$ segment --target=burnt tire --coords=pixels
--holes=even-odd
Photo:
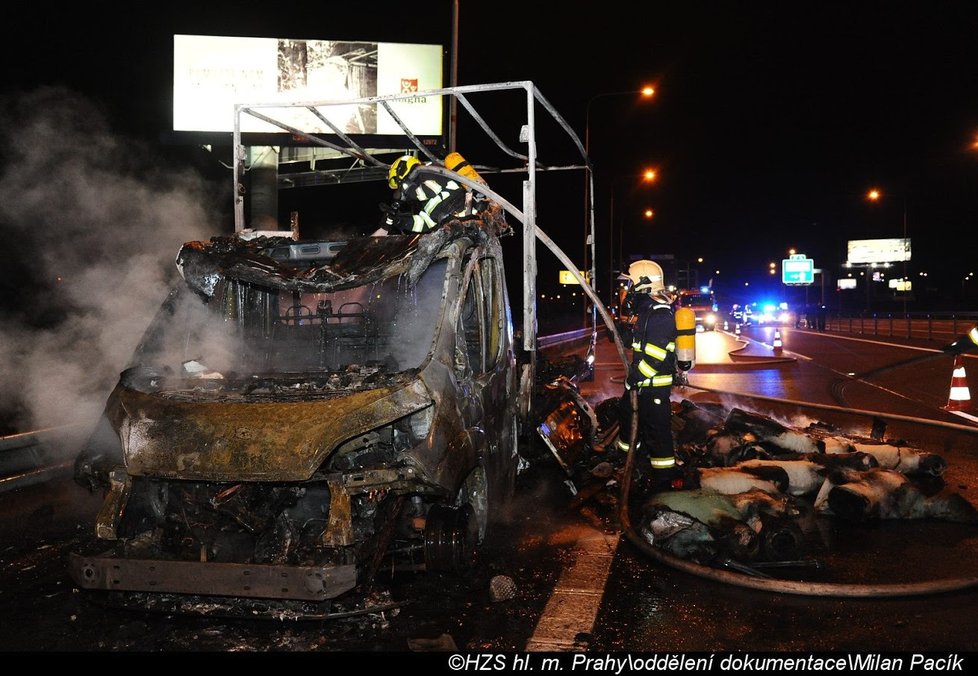
[[[478,538],[478,526],[471,505],[465,504],[459,507],[452,507],[444,505],[433,505],[427,515],[424,533],[424,550],[426,570],[430,572],[461,572],[471,567],[474,562]]]

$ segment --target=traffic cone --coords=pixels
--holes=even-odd
[[[775,329],[773,344],[773,349],[775,354],[781,354],[783,350],[782,338],[779,330]]]
[[[740,337],[741,333],[741,326],[739,322],[735,324],[735,335]]]
[[[971,399],[962,356],[957,354],[954,359],[953,369],[948,402],[944,409],[950,411],[963,411],[971,409]]]
[[[724,322],[723,329],[724,331],[728,331],[728,322],[726,319]]]

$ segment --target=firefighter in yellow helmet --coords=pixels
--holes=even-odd
[[[628,271],[637,319],[631,337],[632,359],[625,380],[625,391],[620,399],[618,448],[624,451],[628,450],[632,410],[630,392],[637,389],[638,433],[636,439],[636,450],[638,454],[633,463],[637,479],[642,480],[654,491],[683,488],[682,473],[676,464],[672,431],[671,391],[677,368],[676,350],[677,330],[673,309],[676,296],[665,288],[662,268],[655,261],[641,260],[631,264]]]
[[[393,161],[388,173],[388,185],[394,192],[393,202],[381,206],[386,215],[382,225],[388,231],[393,230],[404,233],[422,233],[433,229],[449,218],[473,214],[471,191],[457,181],[434,171],[427,170],[427,165],[420,162],[416,156],[404,155]],[[446,159],[446,167],[466,176],[465,170],[471,166],[457,153],[452,153]],[[468,169],[473,174],[475,169]]]

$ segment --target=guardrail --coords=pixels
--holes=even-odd
[[[537,348],[541,349],[568,342],[589,338],[592,333],[592,329],[589,327],[578,329],[561,333],[544,336],[538,336],[537,341]],[[604,330],[603,327],[598,330]]]
[[[66,460],[55,453],[52,449],[56,448],[58,440],[70,426],[51,428],[0,437],[0,492],[17,488],[47,480],[55,475],[69,471],[73,465],[73,460]]]
[[[827,330],[859,334],[945,342],[956,339],[978,324],[978,312],[956,312],[938,313],[920,312],[922,313],[862,313],[858,315],[831,315],[827,317],[826,326]]]

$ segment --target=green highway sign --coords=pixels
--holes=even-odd
[[[792,254],[789,259],[782,259],[782,280],[784,284],[809,285],[813,283],[814,279],[814,263],[813,259],[808,258],[801,254]]]

